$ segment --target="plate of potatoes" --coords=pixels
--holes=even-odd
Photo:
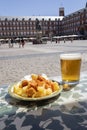
[[[9,85],[8,90],[8,92],[10,95],[12,97],[19,100],[30,101],[38,101],[42,100],[49,99],[56,96],[60,94],[63,89],[62,84],[61,86],[58,82],[50,80],[46,75],[44,76],[45,75],[36,74],[32,74],[28,76],[26,76],[18,82],[11,85]]]

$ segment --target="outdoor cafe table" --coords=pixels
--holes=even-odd
[[[0,130],[87,130],[87,72],[83,72],[85,73],[81,73],[81,79],[79,84],[70,90],[68,91],[64,91],[58,96],[54,98],[48,100],[36,102],[22,101],[12,98],[8,93],[8,86],[6,85],[0,86]],[[54,77],[53,78],[53,79],[58,80],[58,76]]]

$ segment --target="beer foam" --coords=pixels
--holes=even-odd
[[[61,54],[60,56],[60,59],[67,59],[67,60],[71,59],[72,60],[77,59],[81,59],[81,54],[79,53],[69,53],[65,54]]]

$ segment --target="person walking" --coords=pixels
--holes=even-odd
[[[11,47],[13,47],[14,41],[12,37],[11,42]]]
[[[9,48],[11,48],[11,39],[9,39],[8,42]]]
[[[20,37],[18,40],[19,48],[21,48],[21,42]]]
[[[25,42],[23,38],[21,40],[22,47],[24,48]]]

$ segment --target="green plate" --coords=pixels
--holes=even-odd
[[[10,95],[12,97],[19,100],[28,101],[39,101],[49,99],[57,96],[61,93],[63,89],[62,85],[60,85],[60,90],[58,91],[53,92],[51,95],[46,96],[42,97],[34,98],[23,97],[18,95],[13,92],[14,86],[15,84],[11,85],[8,87],[8,92]]]

